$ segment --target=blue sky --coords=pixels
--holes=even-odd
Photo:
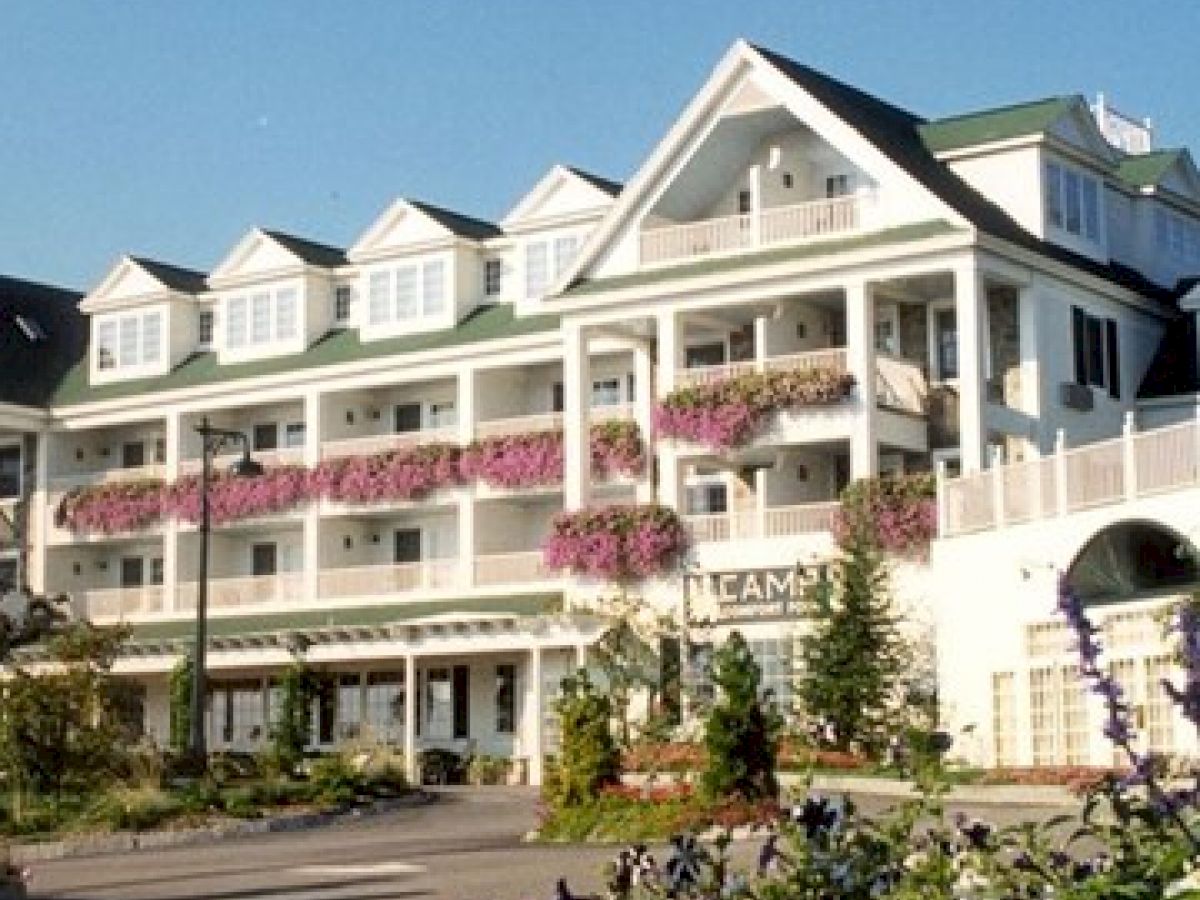
[[[497,219],[557,160],[623,180],[634,171],[731,42],[743,35],[930,117],[1058,93],[1105,91],[1119,108],[1156,120],[1159,144],[1200,147],[1200,58],[1192,46],[1200,21],[1196,2],[1078,0],[742,0],[736,3],[701,0],[481,0],[477,2],[217,0],[202,3],[0,0],[0,272],[83,288],[94,286],[121,252],[133,252],[203,269],[211,268],[251,226],[260,224],[343,245],[358,236],[393,197],[411,196]]]

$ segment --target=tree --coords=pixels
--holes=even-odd
[[[886,742],[912,656],[892,612],[888,573],[882,556],[866,525],[852,525],[845,533],[840,556],[834,561],[832,575],[810,586],[802,600],[812,626],[800,640],[802,671],[797,692],[806,717],[820,737],[835,749],[850,750],[857,747],[877,753]]]
[[[280,697],[278,715],[272,725],[270,734],[274,759],[280,770],[289,775],[294,773],[302,758],[310,738],[312,714],[312,701],[317,691],[317,681],[310,668],[298,658],[283,673],[280,683]]]
[[[170,673],[169,686],[169,727],[170,745],[173,750],[181,754],[187,750],[190,738],[191,716],[191,698],[194,662],[193,656],[190,652],[181,657]]]
[[[782,719],[760,695],[761,671],[742,635],[735,630],[714,654],[711,677],[718,692],[705,723],[704,738],[706,765],[701,777],[701,792],[711,800],[736,796],[749,800],[774,797],[779,793],[775,770]]]
[[[555,704],[560,726],[560,754],[557,764],[547,780],[545,794],[550,803],[558,807],[581,805],[595,799],[603,787],[619,780],[621,764],[620,751],[611,729],[612,705],[609,697],[598,692],[591,682],[585,669],[580,669],[576,675],[565,678],[561,683],[561,693]]]
[[[0,712],[0,766],[8,775],[18,817],[22,797],[29,793],[58,796],[68,791],[91,791],[100,783],[119,774],[125,759],[125,750],[135,738],[128,720],[128,685],[110,674],[118,649],[128,635],[124,628],[101,628],[78,622],[51,638],[47,646],[49,666],[35,670],[9,664],[9,678],[4,685],[4,704]]]
[[[42,596],[13,592],[0,597],[0,662],[7,661],[12,651],[20,647],[41,642],[62,631],[69,626],[69,599],[66,595]]]

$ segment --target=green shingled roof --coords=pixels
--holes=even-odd
[[[163,392],[395,355],[448,348],[476,343],[541,333],[557,329],[560,320],[555,314],[516,318],[511,305],[501,304],[477,308],[455,328],[368,342],[361,341],[357,330],[331,331],[303,352],[242,363],[219,365],[215,353],[195,354],[162,377],[133,379],[100,385],[90,385],[87,359],[80,361],[61,382],[51,402],[60,406],[121,398],[145,392]]]
[[[1156,185],[1170,168],[1174,164],[1186,155],[1186,151],[1181,149],[1163,149],[1133,156],[1124,157],[1118,167],[1118,175],[1124,181],[1134,186],[1145,187]]]
[[[949,221],[939,219],[916,223],[844,239],[832,240],[733,255],[712,257],[676,265],[636,271],[627,275],[583,281],[569,288],[562,296],[573,297],[684,278],[695,277],[759,266],[825,256],[950,234],[957,230]]]
[[[1077,96],[1071,95],[1044,99],[984,110],[927,122],[918,127],[918,132],[928,149],[935,153],[1045,132],[1074,105],[1083,101]]]
[[[381,626],[410,623],[436,616],[534,616],[552,613],[561,608],[561,593],[552,593],[489,598],[475,597],[450,600],[408,602],[375,606],[343,607],[256,615],[209,617],[208,632],[211,638],[227,638],[313,630]],[[194,632],[194,620],[185,619],[157,622],[143,622],[132,625],[130,639],[135,643],[192,639]]]

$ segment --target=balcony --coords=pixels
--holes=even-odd
[[[268,450],[251,450],[254,460],[266,467],[274,467],[304,464],[304,447],[288,447]],[[238,452],[219,455],[213,458],[213,472],[227,471],[235,462],[241,459],[242,454]],[[186,459],[180,462],[179,470],[181,475],[199,474],[202,466],[201,459]]]
[[[561,574],[544,566],[542,551],[528,551],[485,555],[476,557],[473,568],[473,582],[476,587],[558,580]]]
[[[263,576],[253,576],[210,579],[208,587],[208,605],[210,609],[233,608],[280,602],[298,602],[303,600],[303,573],[296,571]],[[178,584],[177,605],[178,610],[195,610],[198,585],[193,581]]]
[[[497,419],[478,422],[475,427],[475,434],[478,439],[484,439],[526,434],[536,432],[561,430],[563,426],[563,414],[556,412],[548,412]]]
[[[161,612],[164,607],[164,589],[162,585],[147,585],[134,587],[86,590],[75,593],[79,611],[86,619],[93,621],[109,619],[122,620],[128,617]]]
[[[776,371],[826,368],[841,372],[847,371],[847,352],[844,346],[717,365],[683,368],[677,372],[676,379],[678,386],[683,387],[716,383],[733,377],[758,371]]]
[[[836,500],[797,505],[715,514],[690,515],[683,517],[695,543],[722,542],[826,533],[831,531],[840,505]]]
[[[321,598],[338,598],[385,594],[390,595],[457,587],[460,581],[457,559],[439,559],[412,563],[356,566],[323,570],[319,575],[319,590]]]
[[[48,479],[50,489],[64,491],[72,488],[103,484],[158,479],[165,479],[166,468],[164,464],[146,464],[146,465],[75,472],[66,472],[53,475]]]
[[[403,432],[364,436],[324,442],[321,451],[323,458],[330,459],[361,455],[365,456],[390,451],[409,449],[433,443],[453,443],[458,441],[458,430],[453,427],[442,427]]]
[[[684,224],[649,228],[643,231],[640,238],[640,260],[643,265],[654,265],[718,254],[735,252],[850,233],[861,229],[865,204],[871,195],[863,194],[815,200],[797,204]]]

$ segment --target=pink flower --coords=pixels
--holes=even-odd
[[[549,568],[569,570],[585,577],[614,581],[634,581],[662,574],[672,569],[687,546],[687,535],[682,522],[674,510],[656,505],[615,505],[561,514],[555,518],[551,534],[544,543],[544,560]]]

